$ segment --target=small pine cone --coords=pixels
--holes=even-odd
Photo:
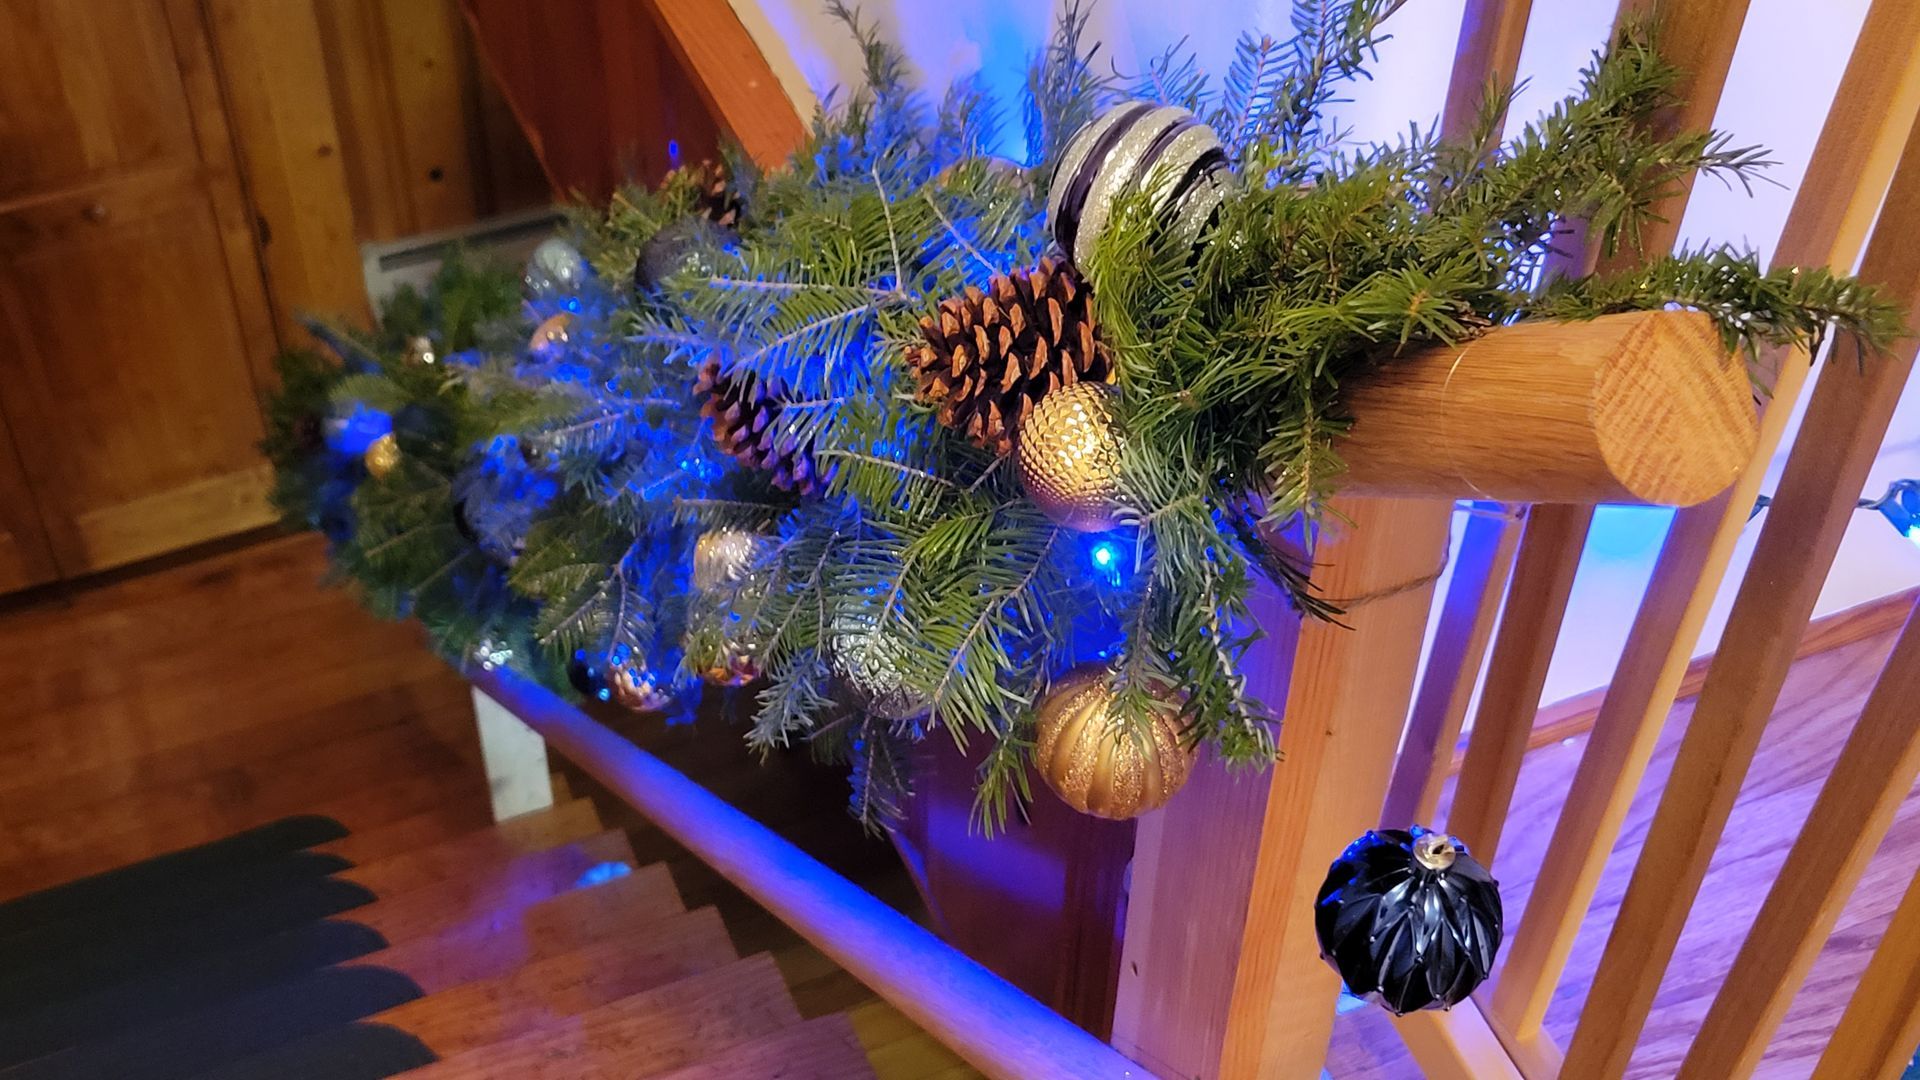
[[[716,225],[726,228],[737,228],[743,210],[742,201],[737,191],[732,187],[731,178],[724,167],[708,162],[704,162],[692,171],[700,185],[700,195],[696,201],[695,212]]]
[[[1035,268],[993,277],[986,292],[969,286],[964,296],[943,300],[936,315],[920,319],[925,342],[909,354],[918,378],[918,397],[938,408],[938,420],[980,447],[1005,456],[1022,421],[1041,397],[1055,389],[1083,381],[1113,383],[1116,374],[1111,351],[1098,332],[1091,291],[1070,265],[1048,258]]]
[[[782,430],[778,421],[782,405],[777,396],[767,393],[761,381],[749,374],[731,375],[722,373],[718,359],[710,358],[701,365],[694,390],[702,417],[710,421],[712,437],[721,450],[748,467],[769,472],[774,486],[808,497],[821,493],[831,476],[816,471],[810,440],[804,445]]]

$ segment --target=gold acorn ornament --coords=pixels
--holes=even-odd
[[[937,408],[937,420],[978,446],[1003,456],[1013,449],[1015,434],[1049,393],[1083,382],[1110,383],[1117,373],[1110,348],[1099,336],[1091,291],[1071,265],[1043,258],[1035,268],[993,277],[985,291],[970,286],[962,296],[944,300],[935,314],[919,320],[923,342],[907,354],[918,378],[917,397]]]
[[[383,479],[392,473],[402,460],[402,453],[394,433],[388,432],[375,439],[367,448],[363,455],[363,462],[370,476],[376,480]]]
[[[549,356],[565,350],[570,345],[576,317],[570,312],[560,312],[545,319],[537,326],[529,341],[529,351],[540,356]]]
[[[404,361],[411,366],[431,366],[437,363],[438,358],[432,340],[425,336],[412,336],[408,341]]]
[[[1117,728],[1112,712],[1115,698],[1106,665],[1095,662],[1077,667],[1055,682],[1036,707],[1035,765],[1043,780],[1066,804],[1083,813],[1121,821],[1163,807],[1188,781],[1196,756],[1194,750],[1183,743],[1174,715],[1157,711],[1148,733],[1141,737]]]
[[[1122,488],[1123,435],[1117,420],[1118,389],[1110,384],[1083,382],[1061,388],[1043,397],[1021,426],[1015,449],[1020,476],[1027,494],[1049,519],[1064,527],[1083,532],[1102,532],[1117,527],[1126,508]]]

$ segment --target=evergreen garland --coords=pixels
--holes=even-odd
[[[289,354],[267,446],[281,475],[276,500],[296,520],[329,528],[336,563],[379,612],[419,617],[452,657],[502,656],[557,687],[574,655],[636,663],[688,699],[716,651],[744,641],[762,672],[748,743],[764,750],[800,742],[853,767],[855,814],[876,827],[895,819],[912,783],[907,751],[935,723],[956,741],[989,740],[978,807],[990,827],[1026,794],[1033,704],[1053,675],[1092,657],[1111,661],[1118,718],[1141,736],[1156,715],[1175,710],[1186,737],[1241,763],[1272,760],[1277,719],[1248,695],[1238,659],[1254,636],[1245,600],[1256,575],[1276,580],[1308,614],[1338,616],[1300,571],[1258,538],[1261,527],[1316,516],[1340,482],[1341,384],[1418,347],[1459,342],[1505,322],[1685,305],[1712,315],[1734,347],[1814,342],[1829,324],[1877,345],[1901,331],[1898,314],[1867,287],[1821,270],[1763,271],[1751,255],[1715,248],[1656,259],[1642,272],[1535,283],[1559,235],[1577,220],[1606,251],[1633,245],[1661,199],[1696,173],[1748,185],[1767,162],[1719,134],[1649,135],[1677,80],[1646,26],[1627,25],[1584,72],[1579,90],[1512,139],[1485,150],[1506,100],[1490,101],[1479,130],[1458,144],[1417,129],[1396,144],[1353,149],[1326,117],[1346,81],[1364,76],[1392,0],[1299,0],[1289,40],[1244,36],[1218,89],[1176,48],[1135,76],[1101,75],[1080,4],[1067,4],[1015,110],[962,80],[935,106],[913,87],[903,55],[836,0],[830,3],[865,57],[862,85],[819,111],[790,166],[763,175],[741,160],[729,164],[747,211],[736,235],[706,235],[662,282],[632,281],[646,245],[697,210],[705,184],[690,170],[574,214],[569,233],[596,272],[579,296],[518,298],[510,276],[454,259],[426,295],[402,293],[371,335],[321,327],[343,364]],[[1125,524],[1091,537],[1057,528],[1028,500],[1012,467],[939,426],[914,393],[907,355],[939,301],[1047,254],[1043,192],[1069,136],[1108,104],[1125,96],[1181,105],[1201,115],[1223,139],[1241,181],[1199,252],[1168,241],[1144,195],[1123,199],[1087,266],[1123,390]],[[779,436],[807,446],[832,479],[825,498],[799,500],[717,452],[692,402],[696,369],[710,359],[778,396]],[[687,575],[695,536],[721,526],[771,533],[766,553],[724,596],[693,596]],[[848,699],[833,660],[856,641],[876,653],[932,720],[893,720]],[[390,418],[404,458],[392,475],[368,480],[346,438],[315,447],[314,418],[342,427],[366,411]],[[534,351],[521,344],[532,324],[562,311],[576,321],[566,346]],[[1031,169],[987,157],[1016,110]],[[436,366],[407,363],[404,342],[424,332],[445,355]]]

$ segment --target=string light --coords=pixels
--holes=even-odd
[[[1900,479],[1891,484],[1886,493],[1878,500],[1860,500],[1860,508],[1877,510],[1905,537],[1920,547],[1920,480],[1910,479]]]
[[[1920,547],[1920,480],[1910,479],[1895,480],[1879,499],[1861,498],[1856,505],[1858,509],[1879,511],[1903,537]],[[1749,523],[1774,504],[1773,497],[1763,494],[1758,496],[1748,518]]]

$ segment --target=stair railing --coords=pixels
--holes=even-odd
[[[1255,783],[1206,764],[1168,809],[1142,819],[1136,840],[1111,1047],[1094,1039],[629,743],[540,689],[492,673],[475,677],[484,691],[966,1059],[994,1077],[1197,1076],[1227,1080],[1318,1078],[1329,1045],[1339,981],[1317,956],[1311,907],[1328,858],[1363,829],[1433,810],[1483,661],[1487,680],[1446,826],[1494,863],[1595,501],[1701,502],[1678,515],[1559,819],[1550,855],[1493,983],[1453,1012],[1409,1015],[1395,1026],[1429,1077],[1609,1080],[1624,1073],[1915,355],[1913,340],[1862,364],[1844,352],[1819,382],[1741,590],[1571,1042],[1560,1048],[1541,1024],[1718,587],[1760,481],[1808,375],[1808,356],[1785,349],[1762,359],[1771,393],[1759,419],[1640,439],[1664,462],[1650,479],[1610,460],[1595,433],[1605,408],[1564,409],[1591,389],[1581,372],[1609,350],[1643,347],[1649,365],[1689,348],[1688,316],[1657,313],[1635,331],[1620,322],[1504,330],[1355,395],[1354,480],[1335,508],[1345,527],[1316,548],[1316,582],[1348,606],[1347,627],[1293,621],[1275,596],[1257,597],[1256,613],[1276,629],[1250,668],[1250,690],[1285,709],[1281,764]],[[1794,850],[1821,868],[1820,888],[1775,888],[1680,1071],[1699,1079],[1749,1076],[1920,767],[1920,629],[1910,622]],[[1861,273],[1920,316],[1920,4],[1874,0],[1782,238],[1776,262],[1847,269],[1865,244]],[[764,57],[728,6],[704,0],[648,0],[716,115],[765,164],[781,159],[799,130]],[[1920,1034],[1920,877],[1915,880],[1820,1065],[1818,1077],[1893,1077]],[[1746,16],[1745,0],[1664,0],[1661,47],[1686,74],[1674,130],[1708,126]],[[1511,80],[1530,11],[1526,0],[1468,0],[1445,121],[1456,132],[1488,83]],[[1457,497],[1488,498],[1490,527],[1468,530],[1424,680],[1419,679],[1421,643]],[[1689,192],[1661,205],[1646,250],[1672,246]],[[1699,453],[1737,457],[1716,481],[1687,473]],[[1438,432],[1382,421],[1396,415],[1441,419]],[[1425,683],[1409,737],[1399,751],[1417,680]],[[1725,412],[1704,400],[1679,404],[1703,417]],[[1622,15],[1644,14],[1652,0],[1623,0]],[[1657,425],[1660,419],[1629,410],[1620,423]]]

